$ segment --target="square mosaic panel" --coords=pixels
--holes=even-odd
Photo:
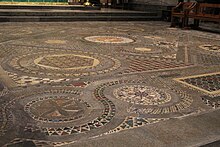
[[[124,73],[129,73],[144,72],[148,72],[164,70],[178,69],[185,68],[190,66],[194,66],[191,64],[186,64],[182,62],[179,62],[171,60],[147,59],[129,59],[128,62],[129,62],[129,66],[128,69],[125,70]]]
[[[183,84],[194,88],[206,93],[211,94],[219,94],[220,92],[220,72],[216,73],[214,73],[199,75],[192,76],[180,78],[173,79]]]

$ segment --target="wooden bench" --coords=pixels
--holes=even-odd
[[[174,9],[173,7],[172,13],[171,26],[173,26],[175,27],[177,23],[180,23],[180,27],[187,28],[185,27],[189,27],[189,18],[194,19],[194,22],[193,27],[199,27],[199,22],[202,20],[207,21],[211,21],[215,22],[220,23],[220,4],[216,4],[200,3],[195,2],[190,4],[189,2],[180,2]],[[182,10],[178,12],[178,9]],[[177,20],[178,17],[181,20]],[[182,8],[181,6],[182,4]]]
[[[199,28],[197,27],[199,27],[199,23],[201,20],[208,21],[216,22],[220,24],[220,4],[214,4],[202,3],[198,3],[198,4],[188,10],[187,15],[187,19],[191,18],[195,20],[194,21],[193,27]],[[189,26],[188,21],[185,25],[185,27],[188,27]]]

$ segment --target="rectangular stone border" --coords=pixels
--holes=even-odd
[[[220,90],[209,92],[211,91],[206,90],[201,88],[188,83],[181,80],[183,80],[193,78],[201,77],[206,76],[210,76],[220,74],[220,72],[217,72],[213,73],[203,74],[190,76],[179,78],[174,78],[173,80],[177,81],[178,82],[193,88],[203,92],[207,94],[212,95],[220,94]]]

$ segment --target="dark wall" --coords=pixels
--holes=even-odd
[[[220,4],[220,0],[195,0],[198,2],[207,3],[211,3]]]

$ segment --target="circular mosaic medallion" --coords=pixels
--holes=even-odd
[[[220,45],[203,45],[199,46],[199,47],[205,50],[216,52],[220,52]]]
[[[128,85],[130,86],[125,86],[118,88],[114,90],[114,94],[116,97],[117,98],[130,103],[145,105],[157,105],[165,103],[170,101],[171,99],[171,95],[163,91],[156,88],[147,86],[139,85]]]
[[[191,105],[193,101],[191,97],[184,92],[182,91],[177,90],[166,85],[167,89],[160,89],[155,87],[149,86],[158,81],[153,81],[156,79],[149,79],[144,80],[146,81],[136,79],[132,80],[123,80],[113,81],[106,83],[105,83],[99,87],[102,97],[109,96],[111,95],[121,101],[117,102],[124,106],[119,106],[122,108],[126,109],[127,112],[133,114],[152,115],[177,113],[187,108]]]
[[[92,42],[101,43],[111,43],[115,44],[120,43],[130,43],[135,41],[133,40],[128,38],[116,36],[88,36],[90,37],[85,37],[85,40]]]
[[[55,50],[53,51],[41,52],[25,54],[26,55],[20,55],[6,59],[6,61],[3,65],[3,67],[6,71],[18,74],[20,74],[20,72],[24,73],[28,75],[32,75],[36,76],[37,75],[42,77],[46,76],[46,77],[50,76],[51,77],[62,77],[84,76],[101,74],[109,72],[115,70],[120,67],[120,62],[116,59],[109,56],[100,54],[76,51],[65,51]]]
[[[86,103],[84,102],[80,99],[72,98],[73,97],[57,96],[51,96],[49,97],[43,97],[33,100],[25,105],[25,111],[27,111],[30,115],[30,116],[36,120],[40,121],[49,122],[61,122],[72,121],[79,118],[83,117],[86,111],[87,111],[87,107],[91,107]]]

